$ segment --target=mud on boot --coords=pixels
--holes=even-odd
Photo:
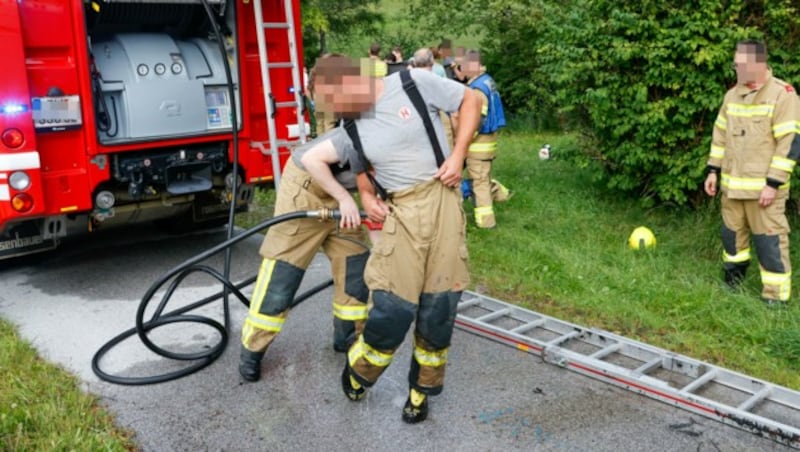
[[[403,409],[402,416],[403,421],[410,424],[415,424],[423,421],[427,418],[428,412],[428,397],[424,398],[421,404],[417,406],[412,403],[411,396],[409,396]]]

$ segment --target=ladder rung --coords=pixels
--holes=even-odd
[[[578,331],[574,331],[558,337],[546,343],[547,347],[560,344],[580,335],[582,333]]]
[[[504,316],[512,311],[510,308],[506,308],[490,313],[489,313],[475,319],[475,321],[480,322],[488,322],[496,319],[500,317]]]
[[[291,69],[296,68],[294,64],[290,62],[277,62],[275,63],[269,63],[267,64],[268,68],[272,69],[275,68],[287,68]]]
[[[540,351],[544,361],[687,410],[754,433],[760,436],[769,431],[771,439],[800,450],[800,426],[795,422],[800,414],[800,392],[743,375],[607,332],[585,328],[480,294],[464,290],[464,301],[459,306],[457,327],[519,349]],[[510,310],[509,319],[514,321],[513,327],[478,328],[461,311],[470,306],[481,308],[479,320],[493,318]],[[719,390],[737,391],[741,395],[733,404],[713,398]],[[659,377],[661,369],[685,377],[686,383],[682,389],[673,385],[673,379]],[[530,334],[522,340],[517,333],[531,330],[539,326],[548,333],[549,342]],[[617,354],[638,364],[635,369],[613,362]],[[570,347],[568,342],[573,340],[593,346],[593,352],[582,352],[580,347]],[[760,406],[768,404],[770,409],[757,410]],[[779,405],[780,411],[771,409],[773,404]],[[784,410],[792,410],[790,416],[785,415]],[[794,425],[786,424],[787,419]]]
[[[767,385],[760,390],[737,407],[739,410],[746,411],[750,410],[754,406],[759,402],[772,394],[772,387]]]
[[[513,333],[522,334],[531,330],[547,322],[543,319],[539,319],[532,322],[527,323],[517,327],[510,330]]]
[[[298,105],[297,102],[293,101],[290,101],[286,102],[276,102],[275,105],[276,108],[285,108],[290,107],[294,108]]]
[[[685,393],[690,393],[694,391],[707,383],[713,379],[717,376],[717,371],[712,369],[708,371],[703,375],[690,383],[679,391]]]
[[[588,357],[591,358],[599,360],[621,349],[622,345],[619,343],[613,343],[595,352]]]
[[[263,24],[263,28],[266,29],[286,29],[290,28],[290,24],[289,24],[285,22],[266,22],[264,23]]]
[[[460,302],[457,306],[457,311],[460,311],[468,308],[480,303],[480,298],[476,297],[469,300]]]
[[[257,148],[265,155],[271,155],[271,150],[268,146],[270,142],[256,142],[254,141],[250,143],[251,147]],[[283,147],[287,147],[295,145],[299,143],[299,140],[276,140],[276,145],[278,148]]]
[[[635,369],[634,372],[640,374],[646,374],[656,367],[660,367],[662,363],[662,357],[657,357]]]

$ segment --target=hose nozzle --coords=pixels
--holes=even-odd
[[[317,218],[321,220],[341,220],[341,213],[339,209],[320,208],[319,210],[307,211],[307,218]],[[362,219],[367,217],[366,211],[358,211]]]

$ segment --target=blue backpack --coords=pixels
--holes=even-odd
[[[488,74],[484,73],[478,77],[469,84],[470,88],[478,89],[485,94],[488,99],[488,111],[486,116],[483,120],[479,133],[484,134],[492,133],[506,126],[506,122],[501,98],[496,88],[495,82]]]

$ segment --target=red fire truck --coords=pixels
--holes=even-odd
[[[302,106],[302,52],[298,0],[209,0],[0,0],[0,54],[4,59],[0,87],[0,259],[51,249],[67,236],[121,224],[155,220],[185,224],[224,223],[233,201],[238,211],[246,209],[252,197],[254,186],[276,180],[291,144],[304,141],[307,127]]]

